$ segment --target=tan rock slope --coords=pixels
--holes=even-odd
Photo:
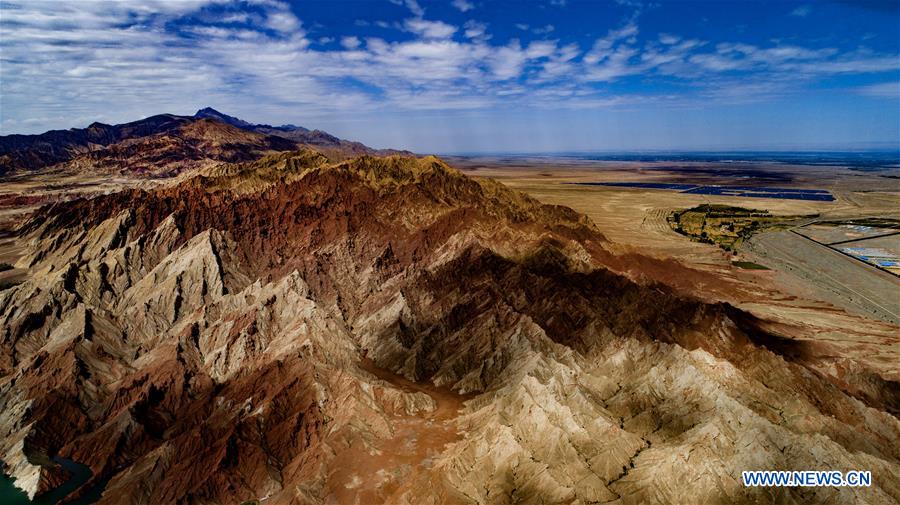
[[[28,494],[38,495],[65,478],[46,461],[57,455],[89,465],[94,477],[71,497],[101,486],[103,504],[232,503],[259,499],[263,504],[476,503],[896,503],[900,498],[900,397],[897,384],[858,363],[827,359],[726,304],[705,301],[659,281],[677,276],[689,285],[693,274],[685,268],[640,257],[614,257],[590,221],[566,208],[542,205],[495,182],[467,178],[435,158],[363,157],[334,164],[321,154],[307,151],[273,155],[252,163],[212,166],[178,185],[149,192],[136,190],[46,207],[18,231],[30,249],[17,266],[29,268],[28,281],[0,293],[0,458]],[[739,480],[742,469],[871,469],[874,483],[870,488],[743,488]]]

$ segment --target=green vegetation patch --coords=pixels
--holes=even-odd
[[[704,204],[692,208],[673,212],[668,216],[667,221],[673,230],[698,242],[714,244],[727,251],[735,253],[742,243],[756,233],[777,229],[785,229],[796,219],[815,217],[817,215],[795,215],[781,216],[773,215],[766,210],[750,209],[726,205]]]

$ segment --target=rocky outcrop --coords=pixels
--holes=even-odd
[[[19,230],[30,251],[18,263],[30,271],[24,284],[0,292],[0,407],[0,457],[18,484],[34,496],[51,487],[46,461],[57,455],[89,465],[94,475],[75,495],[102,485],[101,503],[230,503],[265,499],[264,503],[694,503],[717,502],[889,503],[900,498],[900,423],[891,412],[897,400],[897,384],[855,363],[857,374],[834,373],[797,349],[797,342],[726,304],[703,300],[665,284],[668,264],[647,258],[614,256],[590,221],[568,209],[544,205],[493,182],[467,178],[435,158],[365,157],[335,163],[314,151],[273,154],[251,163],[209,166],[179,184],[150,191],[135,190],[47,206]],[[739,481],[742,469],[871,469],[875,484],[868,488],[745,489]]]

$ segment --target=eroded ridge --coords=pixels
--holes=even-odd
[[[606,240],[587,219],[566,208],[545,205],[494,182],[465,177],[436,158],[366,157],[335,163],[312,151],[272,155],[252,163],[217,165],[172,187],[149,191],[134,190],[46,207],[18,231],[29,249],[17,266],[29,269],[25,283],[0,292],[0,406],[0,457],[21,487],[36,496],[60,481],[56,469],[40,463],[57,454],[88,465],[95,475],[77,494],[102,481],[102,503],[225,503],[264,499],[263,503],[669,503],[754,502],[889,503],[900,499],[900,432],[897,383],[849,360],[824,361],[812,344],[772,333],[763,322],[726,304],[688,295],[666,283],[675,272],[683,282],[701,284],[709,279],[675,263],[609,253]],[[738,480],[743,469],[871,469],[872,488],[744,489]]]

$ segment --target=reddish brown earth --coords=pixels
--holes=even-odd
[[[330,494],[339,504],[360,504],[393,502],[405,492],[414,492],[416,486],[427,486],[437,490],[443,483],[428,474],[436,460],[449,444],[461,439],[455,420],[462,411],[464,401],[475,396],[458,394],[449,388],[414,382],[377,366],[367,357],[360,361],[360,369],[370,373],[400,390],[409,393],[424,393],[434,400],[434,409],[427,412],[408,414],[404,412],[391,412],[393,431],[391,438],[377,441],[370,446],[364,439],[353,440],[350,447],[338,452],[331,465],[332,471],[328,476]]]
[[[15,232],[29,245],[16,267],[28,270],[24,284],[0,292],[0,457],[22,488],[36,495],[51,487],[43,461],[57,454],[89,465],[95,476],[80,492],[107,479],[100,503],[398,503],[702,503],[737,502],[890,503],[900,498],[900,429],[897,379],[796,337],[802,330],[761,320],[722,301],[743,289],[671,261],[611,253],[610,243],[587,218],[565,207],[543,205],[496,182],[466,177],[435,158],[364,157],[338,162],[313,151],[274,154],[253,162],[211,165],[171,187],[128,191],[45,206]],[[741,469],[871,469],[875,481],[871,488],[763,489],[740,486]]]

